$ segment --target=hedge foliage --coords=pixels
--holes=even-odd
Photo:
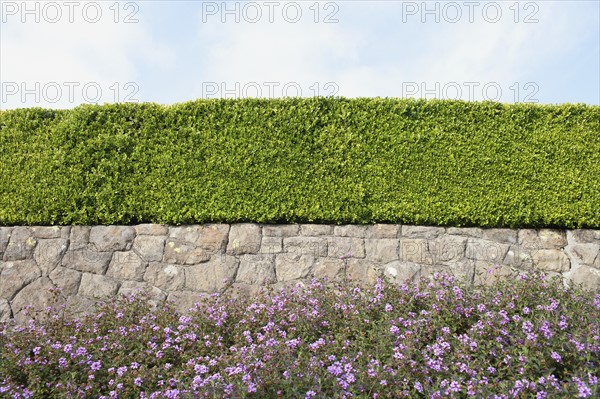
[[[497,227],[600,228],[600,107],[581,104],[549,105],[377,98],[297,98],[287,99],[200,100],[168,106],[146,103],[79,106],[71,110],[23,109],[0,111],[0,225],[98,224],[243,222],[280,223],[308,222],[341,223],[388,222],[410,224]]]

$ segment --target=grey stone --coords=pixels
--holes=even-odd
[[[84,296],[91,298],[99,298],[106,299],[114,296],[118,291],[120,286],[120,282],[114,279],[104,276],[88,273],[83,273],[82,276],[78,294]]]
[[[393,224],[375,224],[367,227],[366,238],[398,238],[400,235],[401,225]]]
[[[600,239],[600,230],[582,229],[577,229],[572,231],[573,238],[578,242],[585,243],[597,243]]]
[[[91,227],[89,226],[72,226],[70,235],[70,239],[69,250],[73,251],[87,248],[89,243],[89,239]]]
[[[142,260],[134,251],[128,251],[124,252],[114,252],[106,274],[106,276],[121,280],[143,281],[145,270],[147,263]]]
[[[229,232],[230,228],[228,224],[211,224],[207,225],[203,225],[200,231],[200,236],[197,241],[197,245],[208,253],[213,254],[219,253],[225,251],[227,244]]]
[[[354,258],[365,258],[365,249],[364,240],[360,238],[346,237],[336,237],[329,237],[327,244],[327,256],[337,258],[350,255]]]
[[[533,261],[535,267],[544,271],[564,272],[570,270],[570,261],[566,254],[562,250],[552,249],[543,249],[534,253],[532,257]]]
[[[191,243],[195,245],[200,237],[201,233],[201,225],[183,225],[185,226],[169,227],[169,238],[170,238],[176,241]]]
[[[375,284],[378,278],[382,275],[382,271],[378,268],[376,263],[365,259],[358,259],[354,258],[348,260],[346,270],[346,279],[355,281],[364,286],[371,286]]]
[[[413,238],[418,238],[433,239],[439,237],[445,233],[445,228],[441,227],[423,226],[402,225],[401,232],[402,237]]]
[[[377,263],[387,263],[399,259],[399,240],[395,239],[365,239],[365,244],[366,258]]]
[[[559,249],[565,247],[567,244],[566,234],[562,231],[549,229],[543,229],[538,231],[529,229],[518,230],[518,244],[525,250],[532,252],[542,249]]]
[[[309,276],[316,261],[315,256],[307,255],[301,255],[296,259],[291,259],[285,254],[276,255],[275,261],[276,273],[278,281],[287,281],[305,278]]]
[[[288,237],[297,236],[300,229],[300,225],[292,224],[294,225],[263,225],[263,235],[265,236]]]
[[[175,310],[183,314],[191,314],[190,310],[196,308],[195,304],[200,304],[203,302],[203,298],[205,298],[209,295],[191,291],[178,291],[176,292],[172,292],[168,294],[167,301],[171,303]]]
[[[409,262],[421,264],[434,264],[434,258],[429,249],[429,240],[421,238],[417,239],[403,238],[399,242],[399,260],[403,262]],[[441,247],[439,251],[442,251]]]
[[[328,242],[326,237],[287,237],[283,239],[284,251],[289,258],[296,259],[303,255],[308,255],[316,257],[326,257],[328,252]]]
[[[68,296],[76,295],[79,289],[82,273],[75,270],[69,269],[64,267],[58,266],[50,273],[49,277],[55,286],[60,289],[63,295]]]
[[[491,286],[500,281],[512,280],[518,275],[518,271],[516,268],[506,265],[501,265],[483,261],[476,261],[475,266],[474,285],[482,285]]]
[[[11,233],[13,228],[11,227],[0,227],[0,256],[2,256],[5,251],[7,246],[10,239]]]
[[[197,264],[208,261],[210,258],[210,254],[206,252],[203,248],[198,247],[192,243],[184,241],[179,241],[169,238],[166,243],[164,251],[164,262],[185,265]]]
[[[65,302],[65,298],[59,294],[54,294],[50,291],[55,288],[48,277],[41,277],[25,287],[17,294],[11,304],[11,306],[14,318],[17,323],[23,324],[29,319],[34,318],[37,320],[46,320],[48,315],[52,315],[58,313],[60,316],[59,307]],[[46,308],[53,308],[48,314]]]
[[[447,234],[451,235],[464,236],[476,238],[480,238],[483,237],[483,229],[474,227],[448,227],[446,230]]]
[[[135,295],[147,295],[143,298],[146,298],[150,309],[155,310],[160,302],[166,300],[167,296],[163,291],[146,283],[139,282],[133,281],[124,281],[120,286],[118,294],[123,296],[128,297]]]
[[[504,243],[512,244],[516,244],[518,242],[517,231],[513,229],[501,228],[487,228],[483,230],[483,238],[493,241]]]
[[[58,265],[59,265],[68,247],[68,240],[63,238],[55,238],[51,239],[40,239],[34,251],[34,259],[42,271],[42,276],[46,276]]]
[[[265,257],[261,260],[256,260],[254,255],[243,255],[240,259],[239,267],[235,282],[240,283],[262,285],[275,283],[277,280],[273,258],[273,256]]]
[[[41,271],[40,269],[33,260],[24,260],[22,261],[12,261],[6,262],[0,274],[0,297],[10,300],[12,300],[15,295],[26,286],[41,276]]]
[[[584,289],[592,291],[600,291],[600,270],[585,266],[581,266],[571,275],[571,282],[577,285],[581,285]]]
[[[167,226],[158,224],[141,224],[134,227],[136,235],[159,236],[164,236],[168,235],[169,230]]]
[[[571,245],[567,248],[567,252],[577,259],[581,263],[587,265],[593,265],[600,253],[600,243],[597,244],[593,243],[577,243]]]
[[[31,259],[33,254],[34,249],[37,243],[37,239],[34,237],[29,228],[18,226],[12,230],[8,244],[5,249],[3,259],[5,261],[11,261]]]
[[[364,238],[367,233],[367,226],[363,225],[341,225],[337,226],[334,226],[334,236],[349,237]]]
[[[237,273],[239,264],[239,260],[232,256],[226,256],[217,257],[206,263],[189,267],[185,269],[185,288],[189,290],[208,293],[213,293],[224,289],[235,281],[235,277]]]
[[[339,280],[343,279],[345,276],[345,265],[343,261],[339,259],[323,258],[318,258],[316,262],[313,267],[313,274],[315,278],[320,279],[327,279],[328,281]]]
[[[467,259],[463,260],[465,261],[454,262],[447,265],[422,265],[420,275],[422,277],[431,277],[435,272],[453,276],[467,284],[472,284],[475,272],[475,262]]]
[[[468,238],[463,236],[443,235],[438,238],[439,239],[432,240],[427,243],[427,249],[432,259],[434,264],[440,263],[444,264],[448,264],[464,260],[465,256],[466,246]],[[416,262],[420,264],[424,262]]]
[[[300,234],[304,236],[316,236],[331,235],[333,232],[333,226],[329,225],[319,224],[302,224],[300,227]]]
[[[112,252],[98,252],[93,250],[93,246],[88,248],[75,250],[74,251],[68,250],[63,257],[62,262],[62,266],[84,272],[88,272],[98,274],[105,274],[105,273],[112,258]]]
[[[538,250],[530,251],[526,250],[523,246],[519,245],[511,245],[502,263],[510,266],[529,269],[533,266],[533,261],[532,254]]]
[[[135,231],[133,227],[127,226],[114,226],[93,226],[90,231],[89,240],[90,244],[94,245],[97,251],[118,251],[129,250],[132,246],[135,235]]]
[[[420,274],[421,266],[412,262],[393,261],[386,264],[383,268],[384,275],[388,278],[393,282],[398,283],[404,283],[407,281],[414,282],[418,281]]]
[[[283,238],[279,237],[263,236],[261,241],[260,254],[268,254],[283,253]]]
[[[465,254],[468,259],[497,263],[503,262],[510,247],[510,245],[489,240],[473,238],[468,238]]]
[[[166,291],[175,291],[183,288],[185,281],[184,269],[175,265],[169,265],[161,263],[153,263],[155,262],[149,264],[144,275],[144,281],[148,282],[154,286]]]
[[[9,303],[6,299],[2,298],[0,298],[0,322],[4,322],[9,320],[12,316],[12,311]]]
[[[42,239],[62,238],[61,231],[61,227],[57,226],[34,226],[30,228],[34,237]]]
[[[165,238],[161,236],[143,235],[138,235],[135,239],[133,245],[133,250],[139,254],[144,261],[161,261],[163,258],[163,253],[165,245]]]
[[[77,295],[75,296],[70,296],[66,298],[65,316],[67,316],[67,319],[73,319],[82,317],[96,313],[98,306],[98,300]]]
[[[255,254],[259,252],[261,240],[260,227],[255,224],[238,224],[230,226],[229,239],[227,249],[227,253],[236,255],[247,254]]]

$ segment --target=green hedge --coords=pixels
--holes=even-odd
[[[600,228],[600,107],[580,104],[553,105],[481,103],[454,101],[366,98],[201,100],[168,106],[147,103],[79,106],[71,110],[21,109],[0,112],[0,225],[94,224],[243,222],[282,223],[307,222],[342,223],[388,222],[410,224],[497,227]]]

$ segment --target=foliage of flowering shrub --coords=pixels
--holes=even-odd
[[[150,312],[142,295],[119,299],[102,305],[97,313],[72,321],[56,316],[42,324],[31,323],[16,330],[6,325],[0,336],[0,397],[23,398],[275,398],[545,398],[600,397],[600,295],[562,286],[561,282],[535,274],[524,275],[516,281],[497,283],[488,287],[468,287],[452,277],[437,274],[416,284],[393,285],[379,280],[375,287],[361,288],[347,282],[329,283],[313,280],[310,284],[280,291],[266,290],[255,297],[212,296],[201,301],[185,316],[174,311],[167,302]]]

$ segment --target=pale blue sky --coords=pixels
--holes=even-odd
[[[71,108],[83,103],[126,101],[144,101],[169,104],[201,98],[266,97],[329,95],[349,97],[400,97],[455,98],[478,101],[489,99],[503,102],[576,103],[600,104],[600,1],[298,1],[294,2],[214,1],[31,1],[25,2],[0,0],[0,18],[0,109],[39,106],[49,108]]]

